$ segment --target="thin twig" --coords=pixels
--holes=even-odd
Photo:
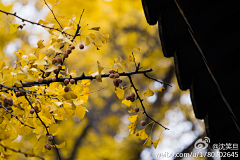
[[[78,36],[81,34],[78,34],[81,28],[80,24],[82,16],[84,12],[84,8],[80,17],[79,21],[77,25],[77,29],[74,36],[73,37],[71,41],[72,42],[73,42],[77,35]]]
[[[5,15],[10,15],[14,16],[19,19],[23,21],[21,22],[27,22],[33,24],[38,25],[45,28],[52,30],[55,30],[62,33],[63,34],[65,34],[72,37],[74,36],[70,34],[65,32],[66,31],[61,31],[60,29],[46,26],[45,25],[34,22],[31,21],[23,18],[16,15],[16,13],[12,13],[1,10],[0,11],[1,12],[7,14]],[[76,36],[78,36],[77,34]]]
[[[79,95],[81,96],[84,96],[85,94],[89,94],[103,90],[105,88],[100,88],[100,89],[93,91],[83,94]]]
[[[46,5],[52,13],[54,17],[54,18],[57,22],[63,31],[63,29],[61,25],[57,19],[53,11],[49,6],[46,1],[47,0],[44,0],[44,1]]]
[[[48,128],[46,125],[39,116],[37,112],[33,107],[32,104],[28,98],[26,94],[25,97],[25,98],[28,102],[32,109],[34,109],[35,112],[37,117],[43,125],[45,128],[48,136],[49,135],[50,135],[47,128]],[[54,139],[52,142],[54,146],[56,149],[58,156],[59,160],[61,160],[61,157],[57,147],[56,146],[55,141],[54,143]]]
[[[158,82],[162,84],[168,85],[168,86],[172,87],[170,84],[160,81],[154,78],[150,77],[145,73],[143,73],[145,77],[146,77],[153,80]]]
[[[83,13],[85,9],[84,8],[80,17],[78,25],[79,24],[80,24]]]
[[[18,153],[22,154],[26,157],[30,156],[28,157],[34,157],[44,160],[44,158],[39,156],[33,155],[35,154],[30,154],[19,151],[21,150],[16,150],[5,146],[0,143],[0,147],[1,146],[6,150],[7,149],[17,153]]]
[[[143,99],[141,99],[138,93],[138,88],[137,90],[132,80],[131,75],[128,76],[128,77],[131,84],[134,89],[137,96],[137,100],[138,98],[140,102],[143,110],[143,113],[150,119],[162,127],[166,130],[170,130],[169,129],[165,127],[161,124],[150,117],[147,113],[145,108],[143,104]]]
[[[35,128],[26,124],[22,121],[15,115],[10,112],[7,108],[1,105],[0,104],[0,108],[3,108],[4,109],[10,114],[14,117],[23,125],[28,127],[32,129],[36,129]]]

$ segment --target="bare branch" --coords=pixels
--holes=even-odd
[[[170,84],[160,81],[156,79],[150,77],[145,73],[144,72],[144,76],[148,78],[158,82],[162,84],[168,85],[168,86],[172,87]]]
[[[63,29],[61,25],[57,19],[53,11],[49,6],[46,1],[47,0],[44,0],[44,1],[46,5],[52,13],[54,17],[54,18],[57,22],[63,31]]]
[[[12,13],[1,10],[0,11],[1,12],[7,14],[5,15],[10,15],[14,16],[19,19],[23,21],[23,22],[27,22],[32,24],[42,26],[40,27],[46,28],[51,30],[55,30],[69,36],[73,37],[74,36],[70,34],[65,32],[66,31],[61,31],[60,29],[46,26],[35,22],[33,22],[29,20],[23,18],[16,15],[16,13]]]

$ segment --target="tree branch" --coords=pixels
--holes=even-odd
[[[26,94],[25,97],[25,98],[28,102],[32,109],[34,109],[35,112],[37,117],[43,125],[45,128],[48,136],[49,135],[50,135],[47,128],[48,128],[46,125],[39,116],[36,110],[35,110],[27,96]],[[61,157],[57,147],[56,146],[54,139],[53,140],[52,142],[53,144],[56,149],[59,160],[61,160]]]
[[[147,113],[145,108],[143,104],[143,99],[141,99],[138,93],[138,88],[137,90],[132,80],[131,75],[128,75],[129,80],[131,84],[134,89],[137,96],[137,100],[138,98],[140,102],[143,110],[145,112],[143,112],[146,116],[157,124],[164,128],[165,130],[169,130],[169,129],[165,127],[161,124],[150,117]]]
[[[65,32],[66,31],[61,31],[60,29],[46,26],[45,25],[34,22],[31,21],[23,18],[16,15],[16,13],[12,13],[1,10],[0,11],[1,12],[7,14],[5,15],[10,15],[14,16],[19,19],[22,20],[23,23],[25,21],[32,24],[42,26],[40,27],[46,28],[51,30],[55,30],[62,33],[72,37],[74,36],[70,34]]]
[[[49,85],[50,83],[57,82],[64,82],[65,79],[69,79],[69,78],[65,78],[59,77],[56,81],[52,81],[51,77],[50,79],[44,79],[42,83],[37,82],[33,81],[29,82],[22,82],[22,87],[30,87],[40,85],[45,85],[43,84]],[[119,76],[127,76],[137,74],[142,74],[147,72],[151,72],[152,70],[150,67],[149,69],[141,71],[126,72],[125,74],[125,72],[119,73]],[[92,80],[97,78],[92,76],[91,75],[87,76],[86,77],[84,73],[80,76],[70,78],[76,80],[75,81],[75,82],[80,80],[87,79]],[[101,77],[104,78],[109,77],[110,74],[101,74]],[[6,88],[17,89],[17,87],[7,87],[6,85]],[[1,86],[5,87],[4,85]]]
[[[53,11],[49,6],[46,1],[47,0],[44,0],[44,1],[46,5],[52,13],[54,17],[54,18],[57,22],[63,31],[63,29],[61,25],[57,19]]]
[[[35,128],[26,124],[22,121],[15,115],[10,112],[7,108],[1,105],[0,104],[0,108],[3,108],[4,109],[10,114],[14,117],[23,125],[28,127],[32,129],[36,129]]]
[[[6,151],[8,149],[14,152],[22,154],[27,157],[29,156],[30,157],[35,157],[40,159],[45,160],[43,157],[37,156],[33,154],[30,154],[19,151],[21,150],[16,150],[5,146],[0,143],[0,147],[1,145]]]

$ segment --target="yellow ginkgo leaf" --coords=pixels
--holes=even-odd
[[[19,128],[18,133],[20,135],[29,135],[27,134],[31,133],[32,129],[28,127],[24,126],[23,126]]]
[[[126,62],[119,56],[120,60],[120,62],[116,64],[119,66],[124,70],[128,69],[127,68]]]
[[[137,123],[132,123],[134,124],[129,124],[128,126],[130,134],[134,134],[136,129]]]
[[[124,104],[129,107],[134,104],[134,103],[129,100],[124,99],[122,102]]]
[[[58,5],[60,2],[60,0],[55,0],[54,6]]]
[[[102,67],[100,63],[97,61],[98,67],[98,74],[96,75],[96,79],[98,82],[102,82],[101,75],[101,73],[104,68],[105,67]]]
[[[47,60],[41,59],[37,59],[39,60],[35,61],[33,65],[37,65],[41,66],[49,64],[45,61]]]
[[[146,143],[142,144],[146,146],[151,146],[152,145],[151,136],[144,142]]]
[[[18,50],[18,52],[14,52],[18,57],[20,61],[21,59],[21,57],[25,54],[25,50]]]
[[[48,66],[48,68],[44,71],[47,72],[51,72],[55,70],[55,69],[59,69],[58,68],[56,65],[52,65]]]
[[[49,134],[55,134],[53,133],[57,132],[58,128],[58,124],[50,124],[49,127]]]
[[[98,27],[94,27],[89,29],[90,30],[94,30],[99,31],[100,27],[99,25]]]
[[[88,35],[91,39],[95,39],[96,38],[95,34],[91,33]]]
[[[39,52],[39,59],[43,59],[46,55],[43,53]]]
[[[152,91],[148,88],[143,94],[145,97],[149,97],[154,95],[154,92]]]
[[[127,119],[131,122],[134,123],[137,121],[138,121],[139,116],[137,115],[133,115],[135,116],[131,116]]]
[[[109,37],[109,35],[108,34],[104,34],[100,33],[102,41],[102,43],[106,43],[108,41]]]
[[[128,61],[131,62],[135,62],[135,60],[133,56],[134,55],[130,55]]]
[[[5,62],[1,61],[0,62],[0,71],[4,68],[5,64]]]
[[[56,148],[61,148],[65,147],[65,142],[62,143],[58,145],[56,143]]]
[[[142,140],[144,140],[148,138],[148,136],[145,131],[145,129],[141,129],[143,130],[137,131],[139,132],[135,135]]]
[[[101,74],[101,73],[104,68],[105,67],[101,67],[103,66],[97,61],[98,67],[98,73]]]
[[[135,111],[136,110],[132,109],[127,112],[131,113],[135,113]]]
[[[19,24],[10,24],[9,22],[10,34],[11,34],[15,33],[17,30],[17,26],[18,28]]]
[[[38,48],[41,49],[45,47],[45,45],[44,45],[42,40],[39,40],[37,43]]]
[[[115,87],[115,92],[117,96],[119,99],[123,99],[125,91],[126,90],[123,90],[117,87]]]
[[[38,22],[40,24],[46,25],[49,24],[49,23],[45,21],[40,19]]]
[[[156,90],[153,91],[157,91],[160,92],[165,91],[165,87],[162,87]]]
[[[156,149],[158,144],[160,140],[160,138],[155,141],[153,143],[154,148]]]
[[[85,46],[88,46],[90,43],[90,41],[87,35],[86,37]]]
[[[86,112],[86,108],[81,106],[76,108],[76,112],[80,120],[84,118]]]

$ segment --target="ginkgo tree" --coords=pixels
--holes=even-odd
[[[144,145],[149,146],[153,145],[156,148],[160,138],[153,140],[151,139],[152,129],[149,135],[144,131],[148,126],[153,128],[155,124],[159,125],[165,129],[168,129],[148,115],[144,106],[142,97],[139,93],[132,79],[132,75],[138,74],[142,75],[151,80],[164,83],[147,75],[148,72],[152,72],[151,68],[143,70],[139,63],[136,62],[133,51],[129,56],[128,60],[124,60],[119,55],[119,58],[113,58],[111,65],[112,67],[108,72],[104,74],[104,68],[98,60],[96,63],[96,70],[87,74],[83,73],[79,76],[75,69],[70,71],[66,67],[64,62],[70,57],[73,50],[75,49],[76,37],[85,38],[85,43],[77,44],[77,47],[82,50],[87,46],[92,45],[98,50],[102,47],[100,43],[108,43],[109,35],[100,32],[100,27],[90,27],[81,25],[81,20],[84,10],[79,18],[74,17],[65,24],[61,24],[54,13],[52,8],[44,1],[46,5],[50,10],[58,25],[56,25],[40,19],[38,22],[31,21],[17,15],[17,13],[12,13],[1,10],[0,11],[9,16],[13,16],[21,20],[25,23],[23,25],[15,24],[9,24],[10,30],[10,35],[21,29],[28,23],[40,26],[47,30],[52,35],[49,44],[45,44],[43,40],[39,39],[34,53],[28,53],[23,49],[13,53],[17,54],[18,59],[13,66],[7,66],[4,61],[0,61],[0,150],[2,159],[11,159],[12,154],[22,154],[28,157],[34,157],[44,159],[42,155],[35,155],[36,150],[46,153],[54,147],[58,154],[58,159],[61,159],[58,149],[65,147],[65,142],[56,145],[54,138],[59,132],[59,121],[63,121],[76,114],[81,121],[88,110],[84,106],[88,101],[89,96],[94,92],[101,92],[101,88],[91,91],[88,87],[93,79],[99,82],[104,78],[112,79],[117,97],[122,100],[123,105],[130,107],[139,100],[142,108],[136,107],[127,111],[133,115],[127,119],[132,123],[128,125],[130,134],[136,134],[136,137],[142,140],[146,140]],[[20,135],[31,135],[36,137],[37,141],[32,149],[23,152],[20,150],[11,149],[8,145]],[[144,128],[136,132],[137,125],[140,119],[141,115],[144,115],[152,121],[147,123],[143,118],[140,123]],[[135,70],[126,73],[128,67],[126,61],[130,62],[135,66]],[[149,97],[154,95],[153,91],[148,88],[143,94],[144,97]],[[129,85],[123,86],[121,77],[127,77],[129,81]],[[161,92],[165,89],[162,87],[154,91]],[[60,1],[58,0],[53,6],[58,5]],[[99,35],[100,42],[97,41]],[[121,68],[124,72],[119,72]]]

